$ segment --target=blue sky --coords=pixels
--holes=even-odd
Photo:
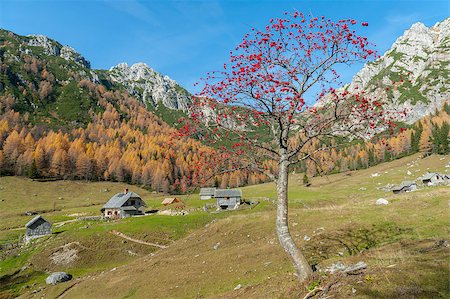
[[[172,0],[74,1],[0,0],[0,27],[22,35],[33,34],[43,34],[73,47],[91,62],[92,68],[107,69],[121,62],[133,63],[144,62],[156,70],[173,78],[190,91],[195,91],[193,84],[208,71],[220,69],[224,62],[228,62],[228,53],[252,27],[263,28],[270,18],[282,16],[283,12],[295,9],[306,13],[310,12],[315,15],[323,15],[332,19],[351,18],[369,23],[362,33],[375,43],[380,54],[384,53],[400,35],[414,23],[419,21],[429,26],[450,16],[450,1],[415,1],[399,0],[347,1],[301,0],[293,1],[271,0],[176,0]],[[343,72],[344,82],[348,82],[361,66],[356,66]]]

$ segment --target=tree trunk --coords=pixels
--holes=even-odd
[[[312,274],[312,270],[306,259],[300,251],[291,236],[288,225],[288,197],[287,193],[288,189],[288,168],[289,164],[288,160],[281,157],[279,165],[279,174],[277,184],[277,195],[278,199],[277,202],[276,231],[280,244],[288,255],[297,273],[299,280],[303,281]]]

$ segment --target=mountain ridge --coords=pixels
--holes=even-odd
[[[384,99],[389,103],[388,108],[394,109],[407,110],[407,114],[402,120],[410,124],[442,107],[445,102],[450,100],[450,17],[429,28],[419,22],[414,24],[404,32],[384,54],[374,62],[366,64],[353,78],[352,82],[345,87],[352,91],[357,89],[366,91],[369,96]]]
[[[410,124],[440,108],[450,97],[450,17],[428,28],[422,23],[418,22],[414,24],[396,39],[391,48],[375,61],[367,64],[353,77],[352,81],[343,87],[351,91],[364,89],[369,96],[380,98],[389,102],[388,108],[394,108],[408,111],[407,115],[400,120]],[[149,108],[154,111],[163,107],[173,111],[177,110],[183,113],[188,113],[191,100],[191,94],[171,78],[156,71],[145,63],[141,62],[130,65],[124,62],[112,67],[108,70],[92,70],[89,61],[71,47],[62,45],[58,42],[46,36],[37,34],[23,37],[25,43],[20,46],[19,52],[32,55],[40,48],[44,54],[62,58],[77,65],[80,76],[95,83],[102,83],[101,76],[109,84],[118,88],[122,87],[131,95],[137,98]]]
[[[49,55],[59,56],[67,60],[71,60],[87,68],[91,68],[90,62],[87,60],[73,48],[67,45],[62,45],[56,41],[47,37],[47,36],[39,34],[34,34],[25,36],[31,39],[26,43],[30,46],[38,47],[42,47],[45,53]]]
[[[86,79],[97,84],[112,85],[116,88],[124,88],[131,95],[138,98],[149,108],[155,110],[161,105],[169,109],[187,112],[189,108],[190,98],[189,92],[168,76],[160,73],[151,68],[143,62],[134,64],[130,66],[126,63],[121,63],[112,67],[108,70],[96,69],[92,69],[90,62],[73,48],[67,45],[63,45],[57,41],[41,34],[35,34],[24,36],[18,35],[5,29],[1,29],[2,40],[7,43],[10,42],[17,49],[7,50],[2,54],[4,61],[8,61],[12,64],[20,62],[19,56],[22,54],[39,59],[47,59],[53,60],[60,65],[68,63],[71,67],[81,79]],[[56,76],[55,80],[62,84],[68,84],[67,78],[61,79]],[[67,63],[55,60],[60,58],[64,59]],[[0,93],[3,89],[3,85],[0,80]]]

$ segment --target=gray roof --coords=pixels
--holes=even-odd
[[[128,199],[133,198],[137,198],[141,199],[139,195],[133,192],[127,192],[126,194],[122,192],[120,193],[118,193],[111,198],[102,208],[102,209],[109,208],[121,208],[122,206]]]
[[[422,176],[421,180],[429,180],[433,177],[440,174],[435,173],[426,173],[426,174]]]
[[[216,198],[227,197],[240,197],[242,196],[241,191],[240,189],[216,189],[214,193],[214,197]]]
[[[38,220],[42,218],[45,222],[50,222],[46,220],[46,219],[39,215],[37,215],[26,224],[25,227],[29,227],[33,224]]]
[[[393,188],[392,190],[397,191],[395,190],[400,190],[406,187],[409,187],[413,185],[416,185],[416,183],[411,181],[403,181],[400,185]]]
[[[206,196],[211,195],[209,196],[214,196],[214,194],[216,190],[216,188],[201,188],[200,191],[200,196],[204,195]]]

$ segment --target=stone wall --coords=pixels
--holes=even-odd
[[[26,235],[29,236],[34,236],[47,235],[52,234],[52,226],[51,224],[47,222],[44,222],[39,225],[35,227],[30,227],[26,228]]]

